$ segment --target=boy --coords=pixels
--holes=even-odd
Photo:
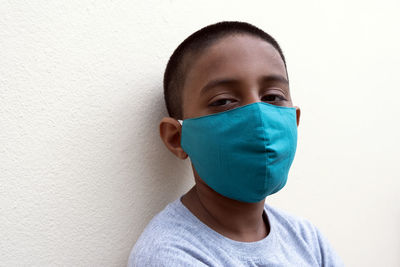
[[[265,197],[279,191],[286,183],[287,175],[295,153],[297,141],[297,128],[300,116],[300,109],[292,105],[284,56],[278,44],[271,36],[251,24],[240,22],[222,22],[205,27],[189,36],[174,52],[169,61],[164,76],[164,95],[170,117],[162,118],[160,125],[160,135],[167,148],[177,157],[183,159],[190,158],[196,185],[180,198],[170,204],[149,223],[132,250],[128,266],[342,266],[341,261],[315,226],[303,219],[298,218],[265,204]]]

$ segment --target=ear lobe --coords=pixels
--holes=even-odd
[[[301,111],[299,107],[295,106],[296,110],[296,114],[297,126],[299,126],[300,119]]]
[[[181,139],[181,125],[176,119],[169,117],[164,117],[161,121],[159,125],[160,136],[165,145],[173,154],[179,158],[184,159],[186,159],[188,156],[183,150],[180,143]]]

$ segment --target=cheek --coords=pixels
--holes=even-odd
[[[188,98],[190,97],[185,97],[184,99],[183,97],[181,104],[182,110],[182,114],[184,119],[189,118],[190,118],[192,113],[193,113],[193,99]]]
[[[289,107],[293,107],[293,103],[291,97],[290,91],[289,90],[288,97],[288,101],[285,101],[285,106]]]
[[[207,105],[206,100],[201,98],[196,94],[192,93],[191,96],[189,91],[188,95],[183,97],[182,102],[182,113],[183,119],[198,117],[209,114],[207,110]]]
[[[199,98],[192,92],[187,92],[187,93],[183,95],[181,103],[182,115],[183,119],[191,118],[196,116],[198,107],[198,100]],[[197,102],[196,100],[197,98]]]
[[[291,100],[290,100],[286,102],[285,105],[287,107],[293,107],[293,104]]]
[[[191,112],[190,108],[191,106],[191,100],[188,93],[187,94],[184,88],[182,94],[181,103],[182,119],[185,119],[189,117]]]

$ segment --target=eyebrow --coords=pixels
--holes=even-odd
[[[219,78],[221,79],[217,79],[209,81],[201,90],[200,94],[204,94],[205,93],[211,89],[214,88],[218,86],[236,84],[234,83],[239,83],[239,79],[229,78]],[[268,75],[266,76],[262,76],[260,80],[262,83],[273,82],[278,82],[286,84],[289,84],[288,80],[284,77],[280,75]]]

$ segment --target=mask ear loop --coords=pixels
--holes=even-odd
[[[181,120],[176,120],[182,125],[183,125],[183,121]]]

